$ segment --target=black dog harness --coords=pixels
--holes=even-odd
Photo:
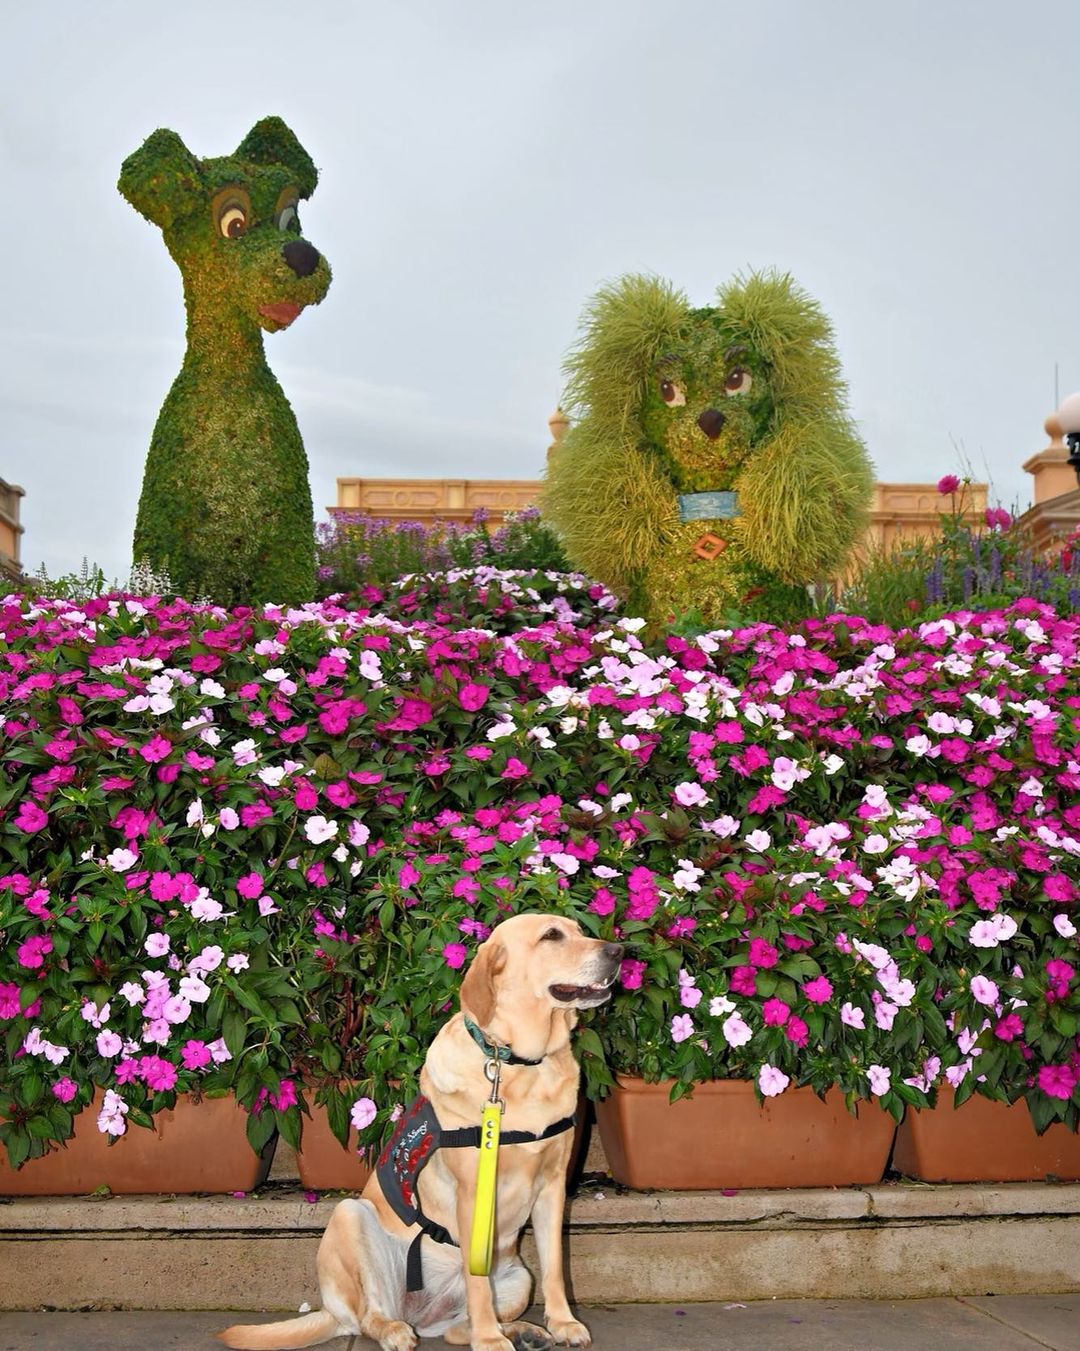
[[[431,1102],[424,1096],[418,1094],[399,1120],[393,1135],[379,1158],[376,1173],[382,1192],[394,1211],[404,1223],[421,1227],[407,1251],[406,1288],[411,1292],[423,1289],[421,1241],[425,1234],[437,1243],[459,1246],[447,1229],[424,1214],[421,1207],[417,1182],[419,1174],[439,1148],[480,1148],[480,1126],[473,1126],[448,1130],[441,1128]],[[525,1131],[503,1131],[499,1146],[539,1142],[573,1129],[576,1117],[572,1115],[554,1122],[538,1134]],[[539,1065],[540,1061],[524,1059],[513,1054],[509,1047],[494,1047],[471,1020],[465,1019],[465,1026],[490,1059],[509,1064]]]

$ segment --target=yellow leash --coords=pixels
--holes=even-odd
[[[498,1095],[501,1065],[498,1059],[490,1059],[485,1065],[485,1073],[492,1081],[491,1099],[484,1106],[481,1123],[475,1204],[469,1250],[469,1270],[472,1275],[485,1276],[490,1274],[493,1254],[497,1171],[503,1104]]]

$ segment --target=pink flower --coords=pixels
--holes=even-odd
[[[164,759],[170,754],[172,747],[170,742],[163,736],[159,734],[154,736],[151,740],[140,748],[139,753],[142,758],[149,763],[157,763]]]
[[[458,695],[460,706],[467,711],[474,712],[482,708],[487,701],[490,692],[487,686],[471,683],[467,683],[460,688]]]
[[[763,1096],[770,1097],[779,1095],[787,1088],[791,1079],[779,1069],[768,1064],[763,1064],[759,1072],[758,1079],[759,1088]]]
[[[750,965],[734,968],[729,979],[729,986],[732,993],[748,996],[756,995],[756,969]]]
[[[521,779],[529,776],[530,772],[527,766],[517,758],[510,757],[501,775],[502,779]]]
[[[950,474],[942,477],[937,484],[937,491],[943,495],[951,495],[956,493],[960,486],[960,480],[956,475]]]
[[[352,1126],[359,1131],[363,1130],[370,1125],[375,1119],[377,1112],[376,1103],[370,1098],[365,1096],[357,1099],[351,1107],[350,1118]]]
[[[444,960],[448,966],[455,970],[461,968],[465,963],[468,953],[467,947],[460,943],[453,942],[444,945],[443,950]]]
[[[13,983],[0,983],[0,1018],[9,1019],[20,1014],[20,987]]]
[[[687,1014],[673,1016],[671,1023],[671,1034],[673,1042],[680,1043],[693,1035],[694,1027],[691,1017]]]
[[[111,1058],[117,1055],[121,1051],[123,1044],[121,1037],[116,1033],[110,1030],[103,1030],[97,1036],[96,1043],[99,1054],[106,1058]]]
[[[750,941],[748,961],[752,967],[766,969],[775,966],[778,960],[779,954],[777,949],[762,938],[755,938]]]
[[[263,878],[258,872],[252,872],[238,879],[236,886],[238,894],[248,899],[257,899],[263,892]]]
[[[679,783],[674,790],[674,796],[677,803],[684,807],[702,806],[709,801],[709,797],[699,783],[687,781]]]
[[[616,900],[614,894],[606,888],[600,886],[588,908],[591,912],[604,917],[614,912]]]
[[[972,978],[970,988],[972,996],[978,1003],[989,1006],[996,1004],[999,998],[999,989],[995,983],[982,975],[977,975]]]
[[[1023,1035],[1024,1028],[1022,1020],[1017,1013],[1013,1012],[1000,1019],[994,1027],[994,1036],[1002,1041],[1011,1042]]]
[[[803,994],[809,1002],[818,1004],[827,1002],[833,995],[833,987],[828,978],[822,975],[805,982],[802,987]]]
[[[796,1045],[801,1048],[807,1045],[809,1033],[808,1025],[796,1015],[792,1015],[788,1020],[785,1030],[786,1037]]]
[[[77,1093],[77,1084],[71,1079],[66,1077],[61,1079],[52,1086],[52,1091],[55,1097],[63,1103],[67,1103],[73,1100]]]
[[[181,1049],[181,1056],[185,1069],[194,1070],[200,1069],[209,1064],[212,1059],[211,1053],[204,1041],[192,1039],[187,1041]]]
[[[27,939],[17,948],[17,958],[20,965],[28,969],[36,969],[44,966],[44,957],[52,951],[53,946],[51,938],[47,935],[37,935]]]
[[[48,815],[34,802],[28,799],[23,799],[13,823],[17,828],[27,833],[35,833],[43,829],[48,823]]]
[[[1037,1078],[1038,1086],[1046,1095],[1067,1101],[1071,1097],[1077,1082],[1077,1072],[1069,1065],[1049,1065],[1040,1067]]]
[[[622,961],[620,971],[620,981],[625,989],[638,989],[642,987],[644,973],[646,969],[646,962],[635,959],[627,958]]]
[[[789,1006],[781,1000],[774,997],[765,1001],[762,1008],[763,1021],[768,1026],[783,1026],[790,1014]]]
[[[842,1023],[860,1031],[865,1029],[865,1015],[864,1010],[855,1006],[849,1002],[845,1002],[841,1008],[841,1019]]]
[[[891,1087],[891,1070],[884,1066],[875,1064],[868,1067],[867,1071],[871,1092],[875,1096],[883,1096],[889,1092]]]
[[[148,1088],[155,1092],[171,1090],[175,1086],[178,1075],[176,1067],[171,1063],[156,1056],[141,1057],[139,1064],[140,1074]]]

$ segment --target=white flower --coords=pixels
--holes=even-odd
[[[264,673],[263,679],[268,682],[276,684],[286,679],[287,673],[284,669],[275,667],[268,670]]]
[[[735,1003],[725,996],[716,996],[711,999],[709,1003],[709,1012],[711,1016],[718,1017],[734,1012],[736,1008]]]
[[[130,699],[123,705],[124,711],[135,713],[144,712],[150,707],[150,701],[148,697],[144,695],[138,695]]]
[[[553,853],[547,856],[547,860],[566,875],[572,875],[578,872],[580,865],[579,861],[576,857],[563,853]]]
[[[356,847],[361,847],[367,843],[370,837],[370,830],[364,823],[353,818],[349,823],[348,831],[350,844]]]
[[[145,1000],[145,992],[140,984],[130,981],[120,987],[120,995],[125,998],[131,1007]]]
[[[110,852],[106,857],[105,863],[116,872],[123,873],[130,869],[137,861],[138,856],[130,850],[123,848],[117,848]]]
[[[867,836],[864,842],[863,849],[870,854],[880,854],[889,848],[889,841],[887,837],[876,833]]]
[[[922,734],[918,734],[907,739],[905,743],[906,749],[916,756],[925,756],[931,749],[931,743],[928,737]]]
[[[229,970],[236,973],[249,968],[249,959],[247,955],[242,953],[235,953],[228,958],[226,964]]]
[[[702,821],[701,828],[721,838],[728,838],[737,833],[741,822],[729,815],[724,815],[710,822]]]
[[[268,766],[258,771],[257,777],[268,786],[273,787],[278,787],[281,783],[285,776],[286,772],[284,768],[275,766]]]
[[[674,792],[675,800],[683,807],[701,806],[709,802],[709,797],[699,782],[685,781],[676,785]]]
[[[239,827],[240,821],[238,813],[232,807],[223,807],[219,813],[219,823],[223,830],[232,831]]]
[[[182,977],[179,982],[179,994],[191,1003],[205,1003],[210,997],[211,991],[209,986],[203,981],[199,975],[193,974]]]
[[[1077,932],[1076,926],[1071,922],[1065,914],[1059,914],[1054,917],[1053,923],[1056,930],[1061,937],[1068,938],[1075,936]]]
[[[338,830],[338,821],[330,820],[320,815],[313,815],[306,819],[304,827],[305,833],[309,841],[314,844],[320,844],[336,837]]]
[[[226,698],[226,692],[223,686],[218,682],[209,678],[204,678],[200,684],[200,693],[206,697],[222,699]]]
[[[761,829],[757,829],[749,833],[743,837],[748,846],[752,849],[758,852],[763,852],[769,848],[772,842],[770,833]]]
[[[751,1029],[739,1013],[732,1013],[721,1025],[722,1034],[729,1045],[735,1048],[743,1045],[751,1039],[753,1034]]]
[[[701,890],[697,879],[704,876],[704,870],[695,866],[691,860],[685,859],[679,859],[679,868],[673,875],[673,885],[680,890],[697,892]]]
[[[192,827],[204,821],[204,807],[201,799],[197,798],[191,802],[188,808],[186,818],[187,826]]]
[[[827,774],[831,776],[840,770],[844,766],[845,762],[839,755],[833,753],[824,757],[822,763]]]
[[[233,749],[233,755],[234,763],[239,767],[254,763],[258,758],[255,739],[246,739],[237,743]]]
[[[517,730],[517,726],[513,719],[505,715],[500,721],[487,730],[487,739],[493,741],[514,735]]]
[[[175,706],[175,702],[170,696],[163,694],[154,694],[149,701],[149,711],[157,715],[161,715],[172,710]]]
[[[209,897],[205,889],[201,889],[197,898],[190,907],[190,913],[194,918],[202,920],[217,920],[224,912],[223,904]]]

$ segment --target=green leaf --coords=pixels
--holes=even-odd
[[[246,1131],[248,1141],[255,1153],[260,1154],[274,1133],[276,1128],[274,1113],[265,1106],[261,1112],[249,1114]]]
[[[247,1023],[242,1013],[233,1007],[226,1011],[222,1020],[222,1035],[228,1050],[233,1057],[238,1057],[243,1048],[247,1031]]]

